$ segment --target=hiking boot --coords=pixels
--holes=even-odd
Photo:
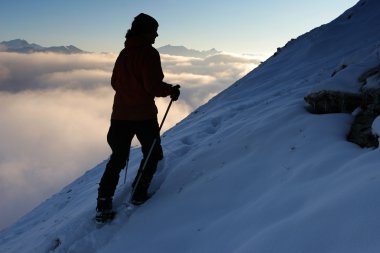
[[[135,205],[139,205],[143,204],[146,200],[148,200],[150,196],[149,196],[148,192],[149,184],[146,184],[146,182],[141,182],[141,180],[134,190],[132,190],[133,196],[132,194],[131,203]]]
[[[131,200],[131,203],[134,205],[140,205],[144,203],[150,198],[149,194],[145,191],[146,192],[138,192],[140,193],[135,192]]]
[[[112,208],[112,198],[98,198],[97,203],[96,212],[96,216],[95,218],[97,222],[103,223],[105,222],[113,219],[115,215],[115,213]]]

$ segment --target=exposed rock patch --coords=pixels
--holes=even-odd
[[[380,65],[363,73],[358,79],[362,85],[360,93],[352,93],[337,91],[332,91],[324,90],[307,95],[304,99],[309,104],[308,111],[315,114],[336,113],[353,113],[355,110],[355,118],[350,131],[347,136],[347,140],[357,144],[362,147],[373,147],[377,148],[379,145],[379,136],[372,131],[372,125],[374,121],[380,114]]]

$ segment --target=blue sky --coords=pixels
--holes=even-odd
[[[281,47],[289,40],[333,19],[355,4],[359,0],[320,0],[316,1],[306,0],[234,0],[194,0],[190,1],[168,0],[114,0],[110,1],[98,0],[7,0],[1,2],[0,15],[0,22],[1,26],[0,41],[21,38],[46,46],[73,44],[85,50],[97,52],[118,52],[123,44],[123,37],[134,17],[141,12],[154,16],[160,24],[159,37],[156,41],[156,46],[162,46],[167,44],[180,45],[195,49],[204,50],[214,47],[220,50],[238,53],[273,53],[277,47]]]

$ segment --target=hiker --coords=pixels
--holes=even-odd
[[[177,100],[180,94],[179,85],[173,85],[163,82],[164,76],[158,51],[152,46],[157,36],[158,22],[151,16],[142,13],[135,17],[130,28],[126,34],[124,48],[120,53],[114,65],[111,81],[111,85],[115,92],[110,128],[107,135],[107,140],[112,152],[99,185],[97,203],[97,215],[101,216],[108,212],[112,212],[112,200],[119,178],[120,171],[126,166],[129,156],[131,141],[135,135],[140,143],[143,155],[138,173],[132,185],[134,189],[131,202],[136,205],[144,203],[149,198],[148,189],[158,164],[159,160],[163,159],[163,153],[160,141],[157,117],[157,109],[154,98],[170,96],[173,101]],[[156,137],[157,141],[149,158],[142,174],[141,169]],[[136,186],[136,180],[141,175],[140,182]]]

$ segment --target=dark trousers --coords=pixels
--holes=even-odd
[[[143,165],[155,138],[158,138],[154,148],[144,170],[140,180],[138,190],[141,191],[147,191],[150,183],[156,170],[158,161],[163,158],[162,148],[160,143],[159,130],[157,119],[140,121],[111,120],[111,124],[107,136],[107,140],[112,150],[112,153],[100,182],[98,192],[98,198],[112,198],[119,180],[119,176],[122,169],[124,168],[129,157],[130,148],[132,140],[135,134],[141,145],[143,156],[138,173],[135,179],[134,184],[141,171]]]

